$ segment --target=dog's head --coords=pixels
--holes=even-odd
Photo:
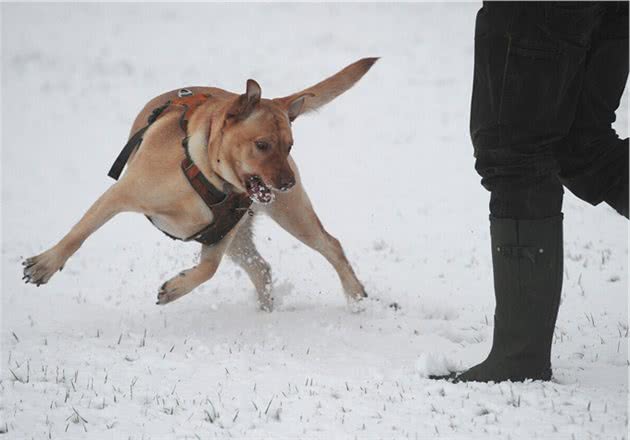
[[[247,192],[253,200],[263,203],[269,203],[274,199],[273,191],[288,191],[295,185],[296,179],[293,171],[289,165],[288,156],[293,145],[293,139],[290,123],[298,115],[305,99],[298,97],[288,108],[273,100],[261,99],[261,87],[254,80],[248,80],[245,93],[236,98],[228,107],[221,135],[220,153],[214,166],[222,177],[239,189]]]
[[[235,98],[228,104],[221,131],[213,158],[213,167],[219,175],[241,191],[246,191],[253,200],[262,203],[271,203],[274,199],[274,191],[288,191],[296,184],[296,178],[288,159],[293,143],[291,123],[300,115],[318,108],[329,102],[353,86],[373,65],[377,58],[365,58],[351,65],[329,78],[305,90],[282,98],[270,99],[261,99],[261,88],[255,80],[248,80],[245,93]]]

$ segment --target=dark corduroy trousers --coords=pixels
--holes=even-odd
[[[628,74],[628,2],[566,3],[562,2],[486,2],[476,16],[474,77],[470,127],[476,160],[475,166],[482,179],[482,185],[491,192],[490,211],[494,217],[533,219],[551,217],[560,214],[564,186],[580,198],[594,205],[606,201],[618,210],[627,209],[628,173],[628,139],[620,140],[612,126]]]

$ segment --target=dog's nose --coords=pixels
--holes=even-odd
[[[279,188],[279,190],[284,192],[289,190],[295,186],[296,182],[295,178],[292,175],[291,177],[287,177],[281,178]]]

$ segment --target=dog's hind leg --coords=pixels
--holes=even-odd
[[[212,246],[202,245],[201,253],[199,261],[197,265],[189,269],[183,271],[163,284],[159,290],[156,304],[162,305],[173,301],[185,295],[212,277],[216,272],[226,249],[233,237],[233,231],[218,243]]]
[[[363,285],[357,278],[338,240],[326,231],[318,218],[306,193],[299,182],[291,191],[279,194],[275,201],[267,209],[268,214],[283,228],[302,242],[317,251],[325,257],[335,269],[339,277],[347,298],[354,301],[367,297]]]
[[[250,216],[239,230],[227,251],[229,257],[245,271],[256,288],[259,304],[262,310],[268,311],[272,311],[273,307],[272,286],[272,279],[270,266],[259,253],[253,241],[252,221]]]
[[[109,188],[88,210],[77,224],[54,246],[48,250],[36,256],[27,259],[23,262],[24,268],[24,281],[38,285],[47,283],[56,272],[62,269],[68,258],[74,254],[89,236],[118,213],[132,210],[132,205],[127,195],[124,187],[117,183]]]

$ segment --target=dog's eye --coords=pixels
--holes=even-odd
[[[270,149],[270,144],[264,141],[256,141],[255,144],[256,148],[260,151],[266,151]]]

